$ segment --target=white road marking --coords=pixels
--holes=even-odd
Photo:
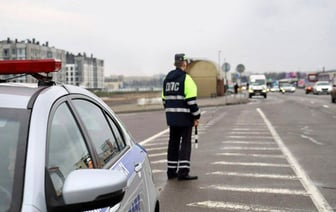
[[[166,152],[164,153],[150,154],[149,153],[149,157],[151,157],[164,156],[168,154]]]
[[[285,208],[269,207],[261,205],[251,204],[246,204],[230,202],[209,201],[203,201],[201,202],[190,203],[186,205],[188,206],[201,207],[211,209],[219,209],[232,211],[236,211],[257,212],[289,212],[287,211],[294,212],[307,212],[309,211],[290,208]]]
[[[253,166],[270,167],[291,167],[287,164],[283,164],[267,163],[262,163],[246,162],[233,162],[221,161],[217,161],[219,162],[214,162],[210,164],[217,165],[228,165],[245,166]]]
[[[223,141],[220,143],[227,144],[248,144],[259,145],[257,144],[264,145],[276,145],[276,143],[272,142],[266,142],[268,141],[263,142],[245,141]]]
[[[235,125],[251,125],[251,122],[236,122]],[[253,126],[258,125],[263,125],[264,126],[265,125],[264,122],[260,121],[261,122],[253,122]]]
[[[144,146],[147,147],[157,146],[168,145],[168,141],[166,142],[154,142],[145,144]]]
[[[253,136],[253,138],[258,139],[270,139],[273,137],[269,136]],[[234,138],[251,138],[251,136],[227,136],[225,137]]]
[[[158,164],[163,163],[167,163],[167,161],[168,160],[165,159],[161,160],[151,161],[151,164]]]
[[[289,175],[284,175],[266,174],[252,173],[248,173],[230,172],[226,172],[216,171],[218,172],[214,172],[206,173],[206,175],[217,175],[234,176],[244,177],[259,178],[264,178],[279,179],[294,180],[298,180],[298,178],[297,176]]]
[[[218,121],[222,119],[222,117],[226,115],[228,113],[226,112],[222,113],[220,113],[222,114],[218,116],[207,123],[207,125],[211,125],[210,126],[214,124]]]
[[[320,142],[311,137],[301,134],[301,137],[309,140],[314,143],[318,145],[322,145],[324,144]]]
[[[238,153],[218,153],[215,155],[224,156],[237,156],[241,157],[243,156],[248,157],[252,157],[269,158],[285,158],[285,156],[283,155],[266,154],[254,154]]]
[[[279,150],[281,149],[277,147],[271,148],[273,147],[266,148],[268,147],[238,147],[232,146],[230,147],[222,147],[219,149],[224,150],[255,150],[268,151],[275,150]]]
[[[304,132],[303,133],[307,135],[308,133],[308,135],[312,133],[314,131],[310,129],[309,126],[306,126],[300,129]]]
[[[281,188],[262,188],[242,187],[229,186],[217,185],[209,185],[211,186],[200,187],[200,189],[212,189],[219,190],[232,191],[243,192],[262,193],[280,194],[291,195],[296,195],[309,196],[309,193],[308,193],[304,190],[285,189]]]
[[[329,106],[327,105],[323,105],[324,108],[329,108]]]
[[[274,138],[274,139],[278,144],[282,151],[287,157],[288,161],[293,167],[293,169],[296,174],[301,180],[301,182],[307,191],[307,192],[311,194],[310,196],[313,202],[317,208],[319,212],[333,212],[333,210],[322,194],[320,192],[316,186],[314,184],[310,178],[305,172],[292,154],[284,144],[282,140],[279,135],[265,115],[260,108],[257,108],[257,110],[261,116],[264,120]]]
[[[255,131],[253,132],[258,131],[262,131],[269,132],[267,128],[263,129],[259,129],[245,128],[234,128],[231,130],[236,131]]]
[[[146,148],[147,152],[148,151],[163,150],[166,150],[167,149],[166,145],[165,147],[160,147]]]
[[[154,169],[153,168],[152,173],[166,173],[166,170],[160,170]]]
[[[160,137],[155,139],[155,142],[163,142],[168,140],[166,139],[170,136],[166,135],[168,136],[165,135],[163,135]]]
[[[144,145],[149,142],[159,137],[168,132],[169,132],[169,128],[166,128],[168,129],[162,131],[158,133],[143,141],[139,142],[140,145]]]
[[[254,134],[258,134],[256,135],[261,134],[268,134],[270,133],[266,131],[260,132],[249,132],[243,131],[245,132],[241,131],[239,132],[233,131],[229,132],[231,134],[243,134],[241,135],[245,134],[243,135],[248,134],[252,134],[250,135]]]

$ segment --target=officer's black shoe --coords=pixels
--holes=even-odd
[[[177,178],[177,174],[175,175],[169,175],[167,176],[168,180],[171,180]]]
[[[185,180],[197,180],[198,178],[198,176],[193,176],[188,175],[184,176],[178,176],[178,180],[182,180],[180,181]]]

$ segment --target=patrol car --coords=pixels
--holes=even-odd
[[[100,98],[83,88],[53,82],[50,73],[61,69],[61,62],[53,59],[44,60],[16,60],[0,61],[0,72],[1,76],[0,93],[0,211],[17,211],[32,212],[55,211],[132,211],[159,212],[159,196],[154,184],[150,164],[146,150],[138,145],[116,115]],[[31,75],[39,80],[34,86],[9,82],[8,78],[12,79],[19,74]]]

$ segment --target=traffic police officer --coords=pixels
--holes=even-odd
[[[175,54],[175,70],[170,71],[164,80],[163,85],[162,99],[166,115],[166,119],[170,130],[167,159],[167,166],[168,164],[167,173],[168,179],[178,178],[178,180],[194,180],[198,178],[197,176],[189,176],[190,167],[191,147],[192,126],[197,126],[199,125],[200,111],[196,101],[197,93],[197,87],[194,81],[186,72],[187,65],[188,63],[185,54]]]

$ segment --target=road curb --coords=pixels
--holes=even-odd
[[[198,104],[200,108],[205,107],[221,106],[230,105],[245,104],[249,102],[248,95],[247,95],[243,93],[242,94],[230,95],[221,97],[207,98],[203,98],[197,99]],[[152,111],[163,110],[163,105],[158,103],[154,104],[142,104],[132,103],[134,104],[130,104],[116,105],[115,106],[111,105],[110,106],[115,113],[122,113],[141,112],[145,112]]]

